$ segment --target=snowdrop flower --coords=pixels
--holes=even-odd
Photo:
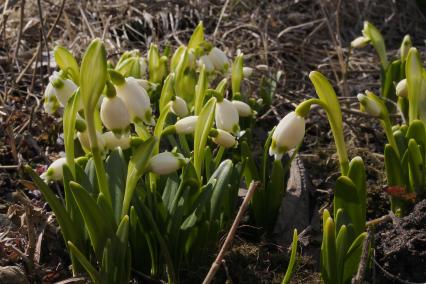
[[[77,134],[77,138],[78,138],[81,145],[86,151],[90,151],[91,147],[90,140],[88,132],[88,130],[84,130],[86,131],[78,132]],[[97,139],[99,150],[100,148],[102,152],[103,151],[105,147],[105,142],[101,134],[102,133],[97,132]]]
[[[111,97],[104,97],[101,105],[100,112],[100,116],[102,121],[106,128],[118,135],[129,131],[130,123],[130,116],[127,108],[125,103],[122,98],[117,96]]]
[[[221,71],[225,71],[228,69],[229,65],[229,61],[226,55],[223,51],[216,47],[213,47],[210,52],[208,56],[213,65],[216,70]]]
[[[275,129],[272,135],[272,141],[271,145],[269,149],[269,153],[271,156],[274,155],[276,160],[281,159],[284,153],[298,146],[303,140],[305,132],[305,119],[297,114],[294,111],[287,114],[279,123]]]
[[[248,117],[252,115],[252,110],[250,106],[246,103],[238,100],[233,100],[232,103],[236,109],[240,117]]]
[[[63,157],[56,160],[48,167],[47,171],[43,173],[40,177],[46,182],[55,181],[61,181],[63,178],[63,167],[66,163],[66,159],[67,158]]]
[[[174,100],[172,102],[171,106],[171,110],[176,116],[180,117],[184,117],[189,113],[188,108],[185,100],[178,96],[175,96]]]
[[[361,105],[363,107],[365,112],[375,117],[380,117],[382,112],[382,109],[378,102],[377,102],[371,98],[366,95],[362,94],[358,94],[357,97],[357,98]]]
[[[151,158],[148,167],[150,171],[155,173],[159,175],[167,175],[172,173],[176,171],[180,168],[187,164],[190,161],[182,155],[177,153],[167,152],[163,152],[156,155]]]
[[[55,92],[57,98],[60,103],[63,107],[67,104],[68,100],[72,95],[77,88],[77,87],[74,83],[74,82],[68,79],[64,79],[62,75],[58,72],[55,71],[49,78],[50,84],[53,88]]]
[[[356,38],[351,42],[351,47],[354,48],[362,48],[366,46],[367,46],[370,41],[369,37],[361,36]]]
[[[228,99],[224,99],[221,101],[216,103],[215,118],[216,125],[218,129],[221,129],[234,134],[239,131],[239,115],[236,107]]]
[[[152,109],[150,103],[150,99],[145,89],[141,87],[136,79],[132,77],[125,78],[125,83],[120,85],[116,85],[117,96],[121,98],[125,103],[130,114],[131,118],[133,122],[142,121],[149,125],[154,125],[155,122],[152,116]]]
[[[407,81],[406,79],[402,79],[396,86],[396,94],[400,97],[407,97],[408,95]]]
[[[131,139],[130,135],[122,135],[121,137],[117,137],[114,133],[110,131],[111,132],[106,132],[101,135],[105,145],[105,149],[112,150],[118,147],[120,147],[124,150],[130,148],[131,144]]]
[[[198,120],[198,116],[188,116],[177,121],[174,126],[175,128],[176,133],[181,134],[190,134],[194,132]]]
[[[211,136],[214,143],[218,145],[222,146],[226,148],[230,148],[236,146],[238,143],[233,135],[232,135],[226,131],[225,131],[221,129],[214,129],[210,131],[210,136]]]
[[[202,55],[199,60],[199,64],[200,66],[204,65],[205,67],[205,71],[208,73],[210,73],[214,71],[215,67],[209,56],[205,55]]]
[[[44,104],[43,102],[45,112],[49,114],[51,114],[55,113],[58,108],[60,107],[60,103],[59,103],[57,98],[55,89],[52,84],[49,83],[46,88],[45,90],[44,97]]]

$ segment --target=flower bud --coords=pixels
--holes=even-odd
[[[213,47],[210,52],[208,56],[210,60],[213,64],[214,68],[218,71],[225,71],[228,69],[229,65],[229,61],[226,55],[223,51],[216,47]]]
[[[131,144],[131,136],[129,135],[122,135],[121,137],[117,137],[113,132],[106,132],[101,135],[105,145],[105,149],[112,150],[118,147],[120,147],[124,150],[130,148]]]
[[[60,73],[55,71],[49,78],[50,83],[53,87],[55,91],[57,99],[63,107],[67,104],[68,100],[72,95],[77,88],[77,87],[72,80],[66,79],[63,78]]]
[[[226,148],[230,148],[236,146],[238,143],[233,135],[232,135],[226,131],[225,131],[221,129],[215,129],[210,132],[210,136],[212,136],[212,139],[215,144],[222,146]]]
[[[100,110],[100,116],[102,121],[106,128],[112,131],[116,134],[120,135],[124,133],[129,131],[130,123],[130,116],[125,103],[124,103],[123,99],[117,96],[111,97],[113,98],[105,97],[103,99]]]
[[[408,53],[411,47],[412,47],[412,43],[411,38],[409,35],[406,35],[403,40],[401,45],[400,50],[401,61],[403,62],[407,59]]]
[[[249,78],[253,73],[253,68],[249,67],[243,67],[243,74],[244,78]]]
[[[382,112],[381,106],[374,100],[366,95],[362,94],[358,94],[357,97],[357,98],[361,105],[364,111],[369,114],[375,117],[380,117],[380,116]]]
[[[46,89],[44,93],[44,108],[46,113],[51,114],[55,113],[56,111],[60,106],[60,105],[56,96],[56,92],[55,89],[52,84],[49,83],[46,88]]]
[[[63,167],[66,163],[66,159],[67,158],[63,157],[56,160],[48,167],[47,171],[43,173],[40,177],[46,182],[55,181],[61,181],[63,178]]]
[[[181,134],[190,134],[194,132],[198,120],[198,116],[188,116],[177,121],[174,126],[175,128],[176,133]]]
[[[408,95],[407,81],[406,79],[402,79],[396,86],[396,94],[400,97],[407,97]]]
[[[81,145],[86,151],[90,151],[91,147],[90,140],[87,128],[85,131],[77,133],[77,136]],[[101,149],[102,152],[105,147],[105,143],[104,140],[102,136],[99,132],[96,132],[98,145],[99,149]]]
[[[205,70],[208,74],[209,73],[213,72],[215,67],[214,66],[211,60],[207,55],[202,55],[199,60],[199,64],[200,66],[204,65],[205,66]]]
[[[151,158],[148,167],[150,171],[159,175],[167,175],[172,173],[176,171],[180,168],[187,164],[190,161],[182,155],[177,153],[167,152],[163,152],[156,155]]]
[[[281,159],[284,153],[298,146],[303,140],[305,132],[305,119],[297,114],[294,111],[287,114],[279,123],[275,129],[272,135],[272,140],[271,145],[269,149],[269,153],[271,156],[274,155],[276,160]]]
[[[356,38],[351,42],[351,47],[354,48],[362,48],[366,46],[367,46],[370,41],[369,37],[361,36]]]
[[[246,103],[238,100],[233,100],[232,103],[235,107],[240,117],[248,117],[252,115],[252,110],[250,106]]]
[[[133,122],[142,121],[149,125],[154,125],[155,122],[152,116],[152,109],[150,103],[150,99],[145,89],[141,87],[136,79],[132,77],[128,77],[123,84],[116,86],[117,96],[123,100],[127,107],[129,113]]]
[[[186,103],[185,100],[178,96],[175,96],[175,98],[172,102],[171,106],[171,110],[176,116],[180,117],[184,117],[189,113],[188,108]]]
[[[236,108],[233,103],[226,99],[224,99],[220,102],[216,102],[215,119],[216,125],[218,129],[221,129],[234,134],[239,131],[239,117],[238,112]]]

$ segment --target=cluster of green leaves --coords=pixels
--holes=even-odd
[[[369,37],[380,58],[382,74],[381,95],[383,102],[377,102],[382,111],[381,118],[388,141],[384,151],[387,182],[388,186],[387,191],[391,199],[391,210],[398,215],[406,215],[413,201],[423,198],[426,193],[425,147],[426,109],[426,71],[422,65],[419,52],[412,45],[411,39],[408,35],[404,37],[400,50],[400,57],[388,63],[384,39],[379,30],[367,21],[363,32],[367,31]],[[404,123],[400,124],[393,124],[389,114],[395,111],[395,106],[386,102],[396,101]],[[407,80],[404,90],[397,96],[397,85],[404,86],[397,83]]]
[[[241,133],[239,147],[227,148],[213,144],[210,136],[214,124],[216,106],[230,88],[229,99],[246,100],[255,111],[265,107],[265,102],[250,99],[241,88],[243,76],[243,54],[236,57],[229,71],[207,72],[205,66],[191,66],[190,56],[199,57],[209,52],[212,47],[205,39],[203,26],[200,22],[186,46],[181,46],[170,56],[168,48],[161,55],[156,45],[151,45],[148,54],[148,80],[143,76],[145,59],[138,51],[125,52],[116,63],[107,61],[107,53],[101,40],[94,40],[87,49],[80,64],[66,48],[56,47],[54,53],[55,59],[62,73],[78,87],[69,99],[63,113],[63,124],[66,158],[66,163],[63,167],[63,181],[65,200],[61,201],[50,188],[29,166],[25,168],[41,191],[54,212],[70,254],[74,274],[88,273],[94,283],[128,283],[133,270],[157,279],[168,279],[169,283],[179,283],[179,273],[182,267],[201,258],[208,248],[216,243],[221,234],[227,229],[234,215],[238,200],[238,192],[244,175],[248,184],[253,180],[260,180],[266,184],[262,193],[255,198],[252,204],[258,224],[267,229],[272,228],[281,198],[285,191],[285,175],[290,163],[283,167],[281,161],[271,162],[265,149],[261,176],[251,155],[253,136],[250,130],[255,122],[254,117],[240,118]],[[122,84],[127,77],[138,78],[148,92],[156,118],[156,126],[147,126],[136,121],[132,127],[131,145],[126,150],[118,147],[110,151],[103,149],[99,134],[105,130],[100,120],[99,100],[115,85]],[[181,170],[165,175],[158,175],[150,170],[150,159],[162,150],[168,148],[190,158]],[[199,117],[193,133],[183,134],[167,131],[178,120],[171,110],[171,104],[176,95],[184,99],[191,115]],[[80,147],[76,134],[80,121],[85,123],[91,148]],[[264,90],[265,96],[270,96],[272,90]],[[210,87],[217,83],[216,89]]]

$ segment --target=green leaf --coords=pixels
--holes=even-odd
[[[155,146],[157,141],[154,137],[150,137],[139,146],[135,152],[128,165],[126,184],[121,215],[123,217],[128,214],[128,212],[135,188],[138,181],[144,172],[148,164],[153,152]]]
[[[295,263],[296,259],[297,252],[298,238],[297,229],[294,229],[293,238],[291,249],[291,254],[289,263],[287,268],[286,273],[282,282],[282,284],[286,284],[290,283],[294,270]]]
[[[66,72],[71,78],[73,82],[77,85],[79,85],[79,78],[80,80],[79,72],[79,68],[78,64],[76,60],[70,51],[64,47],[60,46],[56,46],[53,51],[54,55],[55,61],[60,68],[62,70]]]
[[[206,93],[206,92],[208,85],[207,77],[205,67],[203,64],[199,76],[198,81],[195,88],[195,98],[194,113],[195,115],[199,115],[202,109],[204,104],[204,100]]]
[[[164,111],[167,104],[170,102],[174,95],[173,83],[174,81],[174,73],[170,73],[166,78],[164,82],[160,97],[159,103],[159,107],[160,111]]]
[[[394,82],[399,82],[400,80],[401,61],[399,60],[394,60],[389,66],[386,71],[382,94],[383,97],[393,101],[397,100],[396,99],[396,94]],[[387,104],[388,107],[393,107],[389,104]]]
[[[410,172],[412,175],[414,183],[414,187],[416,191],[420,190],[424,184],[425,175],[424,174],[424,163],[421,152],[418,145],[414,139],[410,139],[408,145],[408,160],[410,167]]]
[[[285,183],[285,174],[282,164],[281,160],[275,160],[273,163],[271,174],[265,193],[265,202],[262,206],[265,212],[266,212],[264,221],[263,219],[264,224],[258,224],[265,227],[268,231],[272,231],[274,227],[276,219],[286,188]],[[258,200],[254,200],[255,203]],[[252,206],[255,206],[254,202]]]
[[[317,94],[321,101],[323,101],[328,106],[327,115],[331,128],[335,142],[340,164],[341,166],[341,171],[343,175],[346,175],[348,170],[348,163],[349,165],[347,154],[343,133],[342,115],[339,102],[336,95],[335,91],[330,83],[324,75],[317,71],[313,71],[308,75],[313,84],[315,88]]]
[[[331,283],[329,284],[339,283],[337,278],[338,274],[337,267],[337,258],[336,245],[335,228],[334,223],[331,217],[323,221],[325,223],[324,227],[321,256],[322,261],[321,266],[321,271],[322,271],[321,275],[323,279],[326,284]]]
[[[359,235],[358,236],[353,242],[347,252],[345,259],[345,263],[343,277],[343,283],[350,283],[350,280],[357,271],[362,251],[362,245],[368,233],[364,232]]]
[[[105,219],[104,212],[98,207],[97,203],[93,197],[82,187],[78,183],[70,182],[71,189],[74,197],[77,203],[81,213],[84,219],[92,245],[98,260],[101,260],[105,243],[107,239],[113,235],[113,230],[111,222],[106,222]]]
[[[84,54],[80,71],[80,90],[83,101],[86,117],[88,112],[92,112],[96,108],[100,95],[101,95],[105,85],[107,77],[107,60],[106,56],[107,54],[103,42],[99,39],[94,39],[91,43]]]
[[[170,68],[171,72],[176,72],[176,69],[178,65],[182,55],[186,50],[186,47],[183,45],[182,45],[177,48],[172,57],[170,63]]]
[[[118,223],[121,217],[121,213],[124,195],[125,184],[127,173],[127,164],[124,158],[123,153],[121,149],[117,149],[112,151],[106,161],[105,167],[108,175],[109,189],[111,193],[114,216],[116,223]]]
[[[363,31],[364,35],[370,39],[371,43],[375,49],[379,56],[383,70],[386,70],[388,66],[388,61],[386,55],[386,49],[383,37],[379,30],[373,25],[369,22],[365,22]]]
[[[337,274],[338,272],[337,278],[341,281],[344,268],[345,260],[347,249],[348,249],[350,244],[349,241],[348,231],[346,225],[342,225],[337,235],[336,242],[337,264]]]
[[[199,115],[198,121],[195,129],[194,136],[194,163],[195,169],[197,173],[198,179],[201,180],[202,174],[202,169],[204,161],[204,152],[207,141],[208,136],[212,127],[213,123],[216,100],[214,97],[207,102],[201,111]]]
[[[77,239],[77,237],[73,223],[70,217],[62,203],[58,199],[53,192],[44,182],[33,170],[30,166],[26,165],[24,168],[27,174],[29,174],[34,182],[42,193],[44,197],[55,214],[57,220],[61,229],[64,239],[66,242],[71,240],[72,241]]]
[[[223,200],[225,192],[230,189],[228,187],[233,168],[233,164],[231,160],[224,160],[219,166],[215,173],[210,177],[216,179],[216,182],[214,186],[210,202],[211,202],[210,215],[210,219],[211,221],[217,218],[223,210],[222,211],[220,207],[225,204],[223,204]]]
[[[187,98],[184,89],[185,91],[185,85],[184,87],[185,82],[183,80],[185,73],[185,69],[187,68],[188,64],[188,49],[185,49],[183,53],[181,55],[178,62],[179,62],[176,68],[176,79],[174,82],[174,88],[176,95],[183,98]]]
[[[409,119],[410,125],[414,120],[418,119],[419,101],[421,94],[422,80],[423,80],[422,76],[422,72],[423,68],[419,53],[416,48],[411,48],[408,54],[406,65],[406,75],[408,91],[409,109]]]
[[[252,180],[260,180],[259,177],[258,169],[254,160],[251,154],[252,152],[247,142],[248,141],[243,141],[240,143],[241,153],[241,157],[246,160],[244,171],[245,182],[247,185],[251,183]]]
[[[193,34],[192,34],[188,43],[188,48],[192,48],[195,49],[199,47],[204,41],[204,28],[203,23],[201,20],[194,30]]]
[[[74,144],[75,126],[79,104],[81,99],[80,93],[81,92],[77,91],[69,98],[64,110],[63,120],[64,143],[67,162],[73,176],[75,176],[75,164],[74,160],[75,156],[74,151]]]
[[[357,156],[351,160],[349,167],[348,177],[351,179],[355,186],[357,191],[357,196],[359,201],[355,209],[358,213],[357,214],[358,219],[353,221],[357,232],[361,232],[365,230],[366,215],[367,193],[366,177],[366,173],[363,161],[361,157]]]
[[[409,139],[414,139],[421,148],[422,152],[422,156],[425,157],[426,137],[426,132],[424,123],[420,120],[415,120],[410,123],[407,133],[406,137],[409,141]]]
[[[72,255],[74,255],[85,269],[95,284],[101,284],[99,272],[96,270],[90,262],[78,248],[70,241],[68,241],[68,246]]]
[[[241,52],[235,59],[232,65],[231,77],[232,91],[232,98],[235,99],[240,99],[241,95],[240,96],[241,83],[243,79],[243,55]]]
[[[408,145],[408,141],[405,136],[405,134],[400,130],[396,130],[398,131],[393,132],[393,136],[394,136],[397,147],[400,154],[401,156],[407,149]]]

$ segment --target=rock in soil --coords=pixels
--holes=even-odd
[[[377,254],[376,259],[383,268],[390,273],[401,279],[412,282],[426,282],[426,199],[417,204],[412,212],[408,216],[401,218],[394,218],[393,223],[383,224],[378,230],[376,237],[377,242],[376,249]],[[388,279],[384,278],[379,272],[379,278],[377,283],[390,283]]]

